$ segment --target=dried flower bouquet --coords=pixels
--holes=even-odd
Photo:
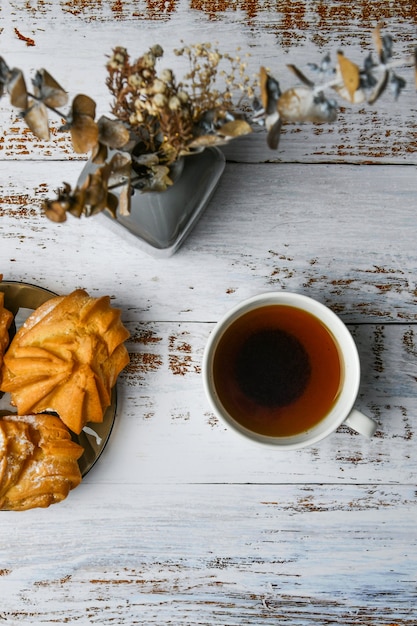
[[[209,43],[183,47],[175,51],[176,55],[188,58],[189,72],[179,81],[171,69],[158,70],[157,65],[163,55],[163,49],[157,44],[134,61],[123,47],[116,47],[107,63],[106,84],[113,98],[111,108],[112,118],[103,115],[96,121],[96,102],[87,95],[79,94],[73,99],[69,112],[65,114],[60,108],[68,104],[68,94],[45,69],[39,70],[32,81],[33,93],[28,92],[22,71],[8,66],[0,56],[0,97],[8,92],[12,106],[20,109],[20,114],[35,135],[44,140],[50,139],[49,112],[55,113],[65,122],[59,130],[70,132],[73,149],[77,153],[89,153],[93,163],[100,165],[81,185],[73,188],[65,182],[56,199],[44,201],[45,215],[53,221],[64,222],[68,213],[78,217],[93,215],[106,209],[115,217],[117,209],[123,214],[129,214],[132,187],[145,191],[165,191],[172,183],[172,166],[183,156],[193,154],[209,146],[222,145],[235,138],[250,133],[256,124],[266,127],[268,145],[272,150],[278,147],[283,123],[320,123],[333,122],[337,119],[338,107],[334,95],[353,104],[365,103],[374,104],[389,87],[397,99],[406,83],[395,71],[398,66],[412,66],[416,75],[417,54],[415,49],[408,59],[393,59],[393,39],[377,27],[373,34],[377,60],[369,53],[360,67],[338,51],[335,65],[327,54],[320,63],[307,65],[314,80],[294,65],[287,65],[299,84],[282,91],[279,83],[263,66],[257,78],[251,80],[247,73],[247,64],[239,57],[222,53]],[[116,187],[120,187],[117,195],[111,192]]]

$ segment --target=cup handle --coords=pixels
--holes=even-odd
[[[355,409],[353,409],[346,419],[344,423],[357,432],[370,439],[374,434],[376,430],[378,425],[376,421]]]

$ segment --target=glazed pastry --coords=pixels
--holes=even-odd
[[[58,296],[49,300],[33,312],[15,335],[4,357],[0,390],[11,393],[11,401],[20,415],[48,412],[57,413],[66,426],[75,433],[79,434],[87,422],[102,422],[105,409],[111,404],[111,391],[121,370],[129,363],[129,356],[123,342],[130,336],[120,319],[120,310],[111,307],[109,296],[97,298],[90,297],[84,290],[79,289],[66,296]]]
[[[4,307],[4,293],[0,291],[0,369],[2,364],[4,354],[9,343],[9,328],[13,320],[13,314]],[[0,380],[1,378],[1,371],[0,373]],[[1,274],[0,279],[1,281]]]
[[[0,418],[0,509],[20,511],[36,507],[47,507],[66,498],[70,491],[81,483],[81,475],[77,460],[83,454],[83,447],[72,441],[69,431],[57,416],[45,414],[24,416],[10,415]]]

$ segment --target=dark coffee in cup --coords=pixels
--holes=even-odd
[[[271,304],[249,310],[230,323],[219,339],[214,352],[212,368],[213,384],[218,399],[231,418],[252,432],[273,437],[287,437],[308,431],[327,416],[338,398],[343,382],[343,363],[338,346],[331,332],[316,316],[300,308],[283,304]]]

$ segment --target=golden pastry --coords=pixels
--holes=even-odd
[[[4,293],[0,291],[0,369],[3,361],[3,356],[9,343],[9,328],[13,320],[13,314],[4,307]],[[1,377],[1,371],[0,373],[0,379]],[[0,279],[1,281],[1,274]]]
[[[79,434],[87,422],[102,422],[105,409],[111,404],[111,391],[121,370],[129,363],[129,357],[124,342],[130,335],[121,322],[119,309],[111,308],[109,296],[92,298],[83,290],[79,289],[66,296],[58,296],[49,300],[33,312],[15,335],[3,359],[1,390],[11,393],[11,401],[21,415],[54,411],[72,431]]]
[[[83,454],[83,448],[72,440],[68,429],[57,416],[45,414],[23,416],[10,415],[0,418],[0,509],[20,511],[36,507],[47,507],[66,498],[69,492],[81,483],[81,474],[77,460]]]

